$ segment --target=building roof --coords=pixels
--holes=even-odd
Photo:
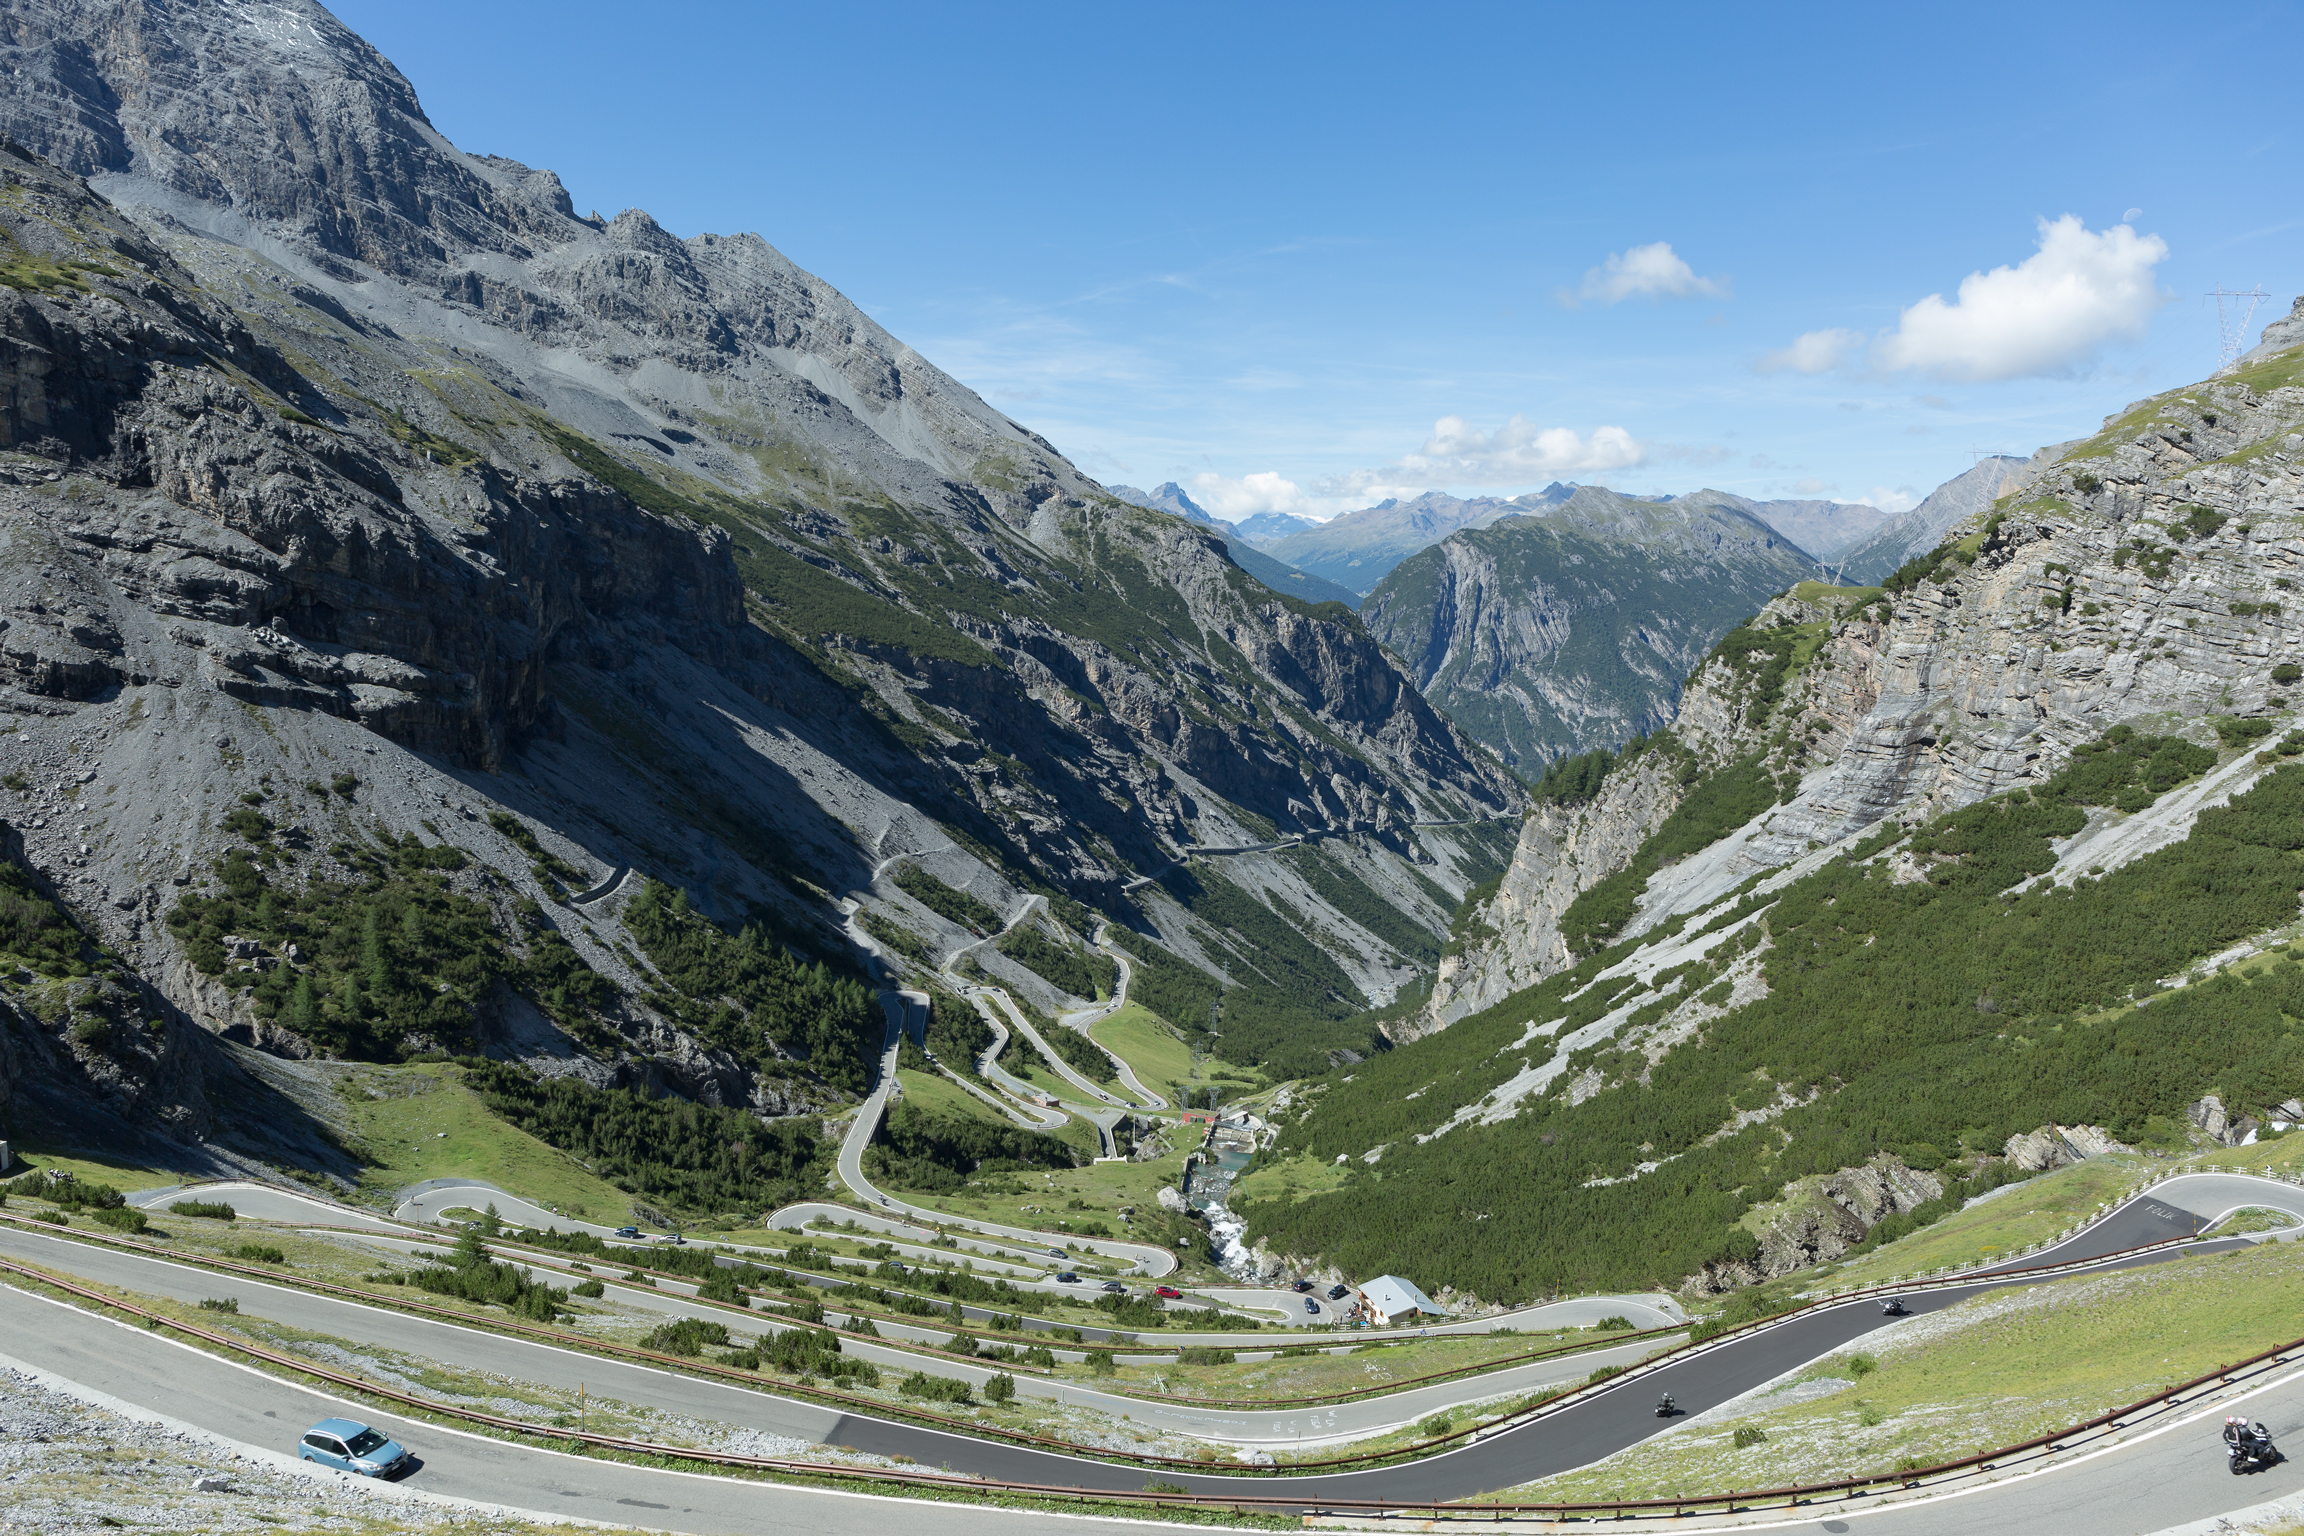
[[[1376,1310],[1389,1316],[1413,1311],[1437,1315],[1448,1315],[1445,1309],[1434,1302],[1413,1283],[1401,1277],[1387,1275],[1371,1280],[1360,1288],[1364,1296]]]

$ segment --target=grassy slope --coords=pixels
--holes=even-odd
[[[1858,1377],[1846,1356],[1824,1362],[1802,1377],[1849,1380],[1851,1385],[1817,1400],[1712,1425],[1691,1425],[1617,1458],[1499,1495],[1520,1498],[1640,1497],[1739,1487],[1766,1487],[1932,1463],[2018,1441],[2089,1417],[2304,1334],[2304,1246],[2269,1244],[2221,1257],[2194,1259],[1978,1297],[1949,1311],[1895,1326],[1868,1352],[1878,1371]],[[1730,1439],[1738,1425],[1759,1427],[1768,1439],[1740,1450]]]
[[[38,1146],[19,1140],[13,1146],[14,1159],[0,1178],[17,1178],[36,1168],[74,1174],[77,1178],[99,1182],[127,1191],[178,1182],[184,1174],[122,1161],[96,1160],[80,1155],[58,1155],[39,1150]]]
[[[1260,1084],[1265,1080],[1260,1072],[1211,1057],[1195,1065],[1191,1052],[1166,1021],[1138,1003],[1129,1002],[1107,1019],[1094,1025],[1089,1033],[1096,1042],[1126,1060],[1146,1086],[1168,1098],[1167,1085],[1178,1082],[1203,1083],[1218,1080],[1237,1080]]]
[[[924,1111],[1012,1126],[1014,1122],[999,1114],[947,1079],[900,1067],[898,1075],[905,1096]],[[1101,1155],[1101,1140],[1093,1127],[1073,1116],[1064,1128],[1047,1133],[1091,1157]],[[1037,1074],[1017,1071],[1016,1075],[1043,1088],[1053,1095],[1068,1089],[1075,1099],[1081,1095],[1043,1066]]]
[[[2304,1133],[2173,1162],[2166,1159],[2112,1155],[2039,1176],[1831,1271],[1833,1286],[1876,1284],[1895,1277],[1997,1256],[2030,1246],[2093,1214],[2099,1205],[2143,1180],[2199,1168],[2249,1172],[2291,1170],[2304,1163]]]
[[[382,1195],[426,1179],[460,1175],[480,1179],[585,1220],[613,1224],[629,1219],[631,1196],[584,1170],[574,1159],[492,1115],[464,1083],[459,1067],[428,1064],[402,1067],[368,1067],[347,1075],[340,1087],[365,1163],[361,1180],[364,1191]]]

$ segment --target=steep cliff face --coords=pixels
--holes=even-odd
[[[1688,754],[1677,762],[1636,757],[1584,801],[1540,805],[1525,824],[1512,866],[1476,926],[1490,938],[1445,961],[1422,1026],[1434,1028],[1560,969],[1570,957],[1557,920],[1574,898],[1623,865],[1704,775],[1755,752],[1799,783],[1778,806],[1648,879],[1627,935],[1710,902],[1760,871],[1792,865],[1891,816],[1908,822],[2055,773],[2079,744],[2122,722],[2215,740],[2205,721],[2218,715],[2265,722],[2242,730],[2285,729],[2304,649],[2293,585],[2304,559],[2304,437],[2304,351],[2290,347],[2205,383],[2149,399],[2110,419],[2100,435],[2046,456],[2019,485],[1948,531],[1940,556],[1896,590],[1829,589],[1777,599],[1749,628],[1800,637],[1774,682],[1779,695],[1756,723],[1751,703],[1768,673],[1713,657],[1693,674],[1672,735]]]
[[[1404,660],[1419,686],[1471,734],[1526,773],[1555,758],[1595,747],[1616,747],[1671,720],[1682,680],[1724,632],[1809,571],[1809,560],[1773,529],[1738,509],[1691,496],[1659,504],[1582,486],[1540,517],[1513,515],[1484,528],[1463,530],[1400,563],[1368,596],[1361,613],[1372,633]]]
[[[1245,887],[1313,916],[1342,1011],[1391,995],[1407,931],[1433,935],[1484,863],[1478,823],[1519,803],[1513,782],[1434,712],[1353,620],[1262,588],[1203,529],[1123,504],[755,236],[675,238],[639,211],[579,218],[551,173],[457,151],[427,123],[406,80],[316,4],[231,9],[41,0],[2,16],[0,230],[0,757],[32,869],[185,1020],[276,1053],[484,1048],[604,1082],[642,1082],[773,1113],[836,1102],[855,1087],[880,1025],[846,1004],[781,1013],[683,992],[662,916],[645,936],[632,908],[650,878],[688,891],[698,911],[844,969],[874,949],[895,969],[926,970],[973,933],[890,882],[918,867],[1005,917],[1047,890],[1185,947],[1214,920],[1123,887],[1199,842],[1235,847],[1312,829],[1354,842],[1351,890],[1310,879],[1278,852],[1234,861]],[[375,993],[323,994],[345,961],[285,941],[304,903],[344,889],[408,931],[349,944],[390,952]],[[419,972],[455,1001],[419,1007]]]

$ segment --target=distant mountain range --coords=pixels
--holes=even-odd
[[[1832,560],[1899,519],[1868,504],[1810,500],[1756,501],[1717,490],[1702,489],[1676,500],[1734,509],[1765,522],[1805,552],[1821,560]]]
[[[1735,498],[1712,492],[1670,499],[1635,498],[1594,487],[1559,487],[1519,501],[1541,503],[1536,515],[1518,511],[1465,527],[1400,561],[1365,599],[1360,612],[1367,631],[1396,654],[1428,698],[1524,774],[1559,756],[1624,742],[1672,720],[1682,681],[1727,631],[1786,588],[1816,573],[1811,557]],[[1489,516],[1494,507],[1427,496],[1409,505],[1416,517]]]
[[[1320,525],[1282,514],[1259,514],[1240,527],[1215,517],[1199,506],[1177,482],[1169,481],[1148,492],[1129,485],[1107,485],[1103,489],[1121,501],[1146,509],[1168,512],[1220,532],[1235,563],[1269,588],[1315,602],[1337,601],[1352,609],[1359,605],[1361,593],[1296,568],[1260,549],[1247,531],[1248,526],[1283,520],[1313,528]]]
[[[1435,490],[1406,501],[1393,499],[1313,525],[1300,518],[1284,518],[1291,529],[1274,537],[1263,530],[1283,525],[1281,516],[1267,514],[1241,525],[1240,532],[1265,552],[1295,568],[1366,595],[1400,562],[1463,528],[1486,527],[1511,516],[1542,516],[1585,488],[1556,481],[1542,489],[1513,498],[1481,497],[1462,499]],[[1606,492],[1617,501],[1675,502],[1734,511],[1762,522],[1808,555],[1831,558],[1897,520],[1870,505],[1808,500],[1756,501],[1709,488],[1678,497],[1636,498]]]

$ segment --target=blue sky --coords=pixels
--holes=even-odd
[[[1219,512],[1332,511],[1424,487],[1515,493],[1561,477],[1637,491],[1725,490],[1907,504],[1987,451],[2019,453],[2085,432],[2129,399],[2205,376],[2219,360],[2214,286],[2268,290],[2252,332],[2304,290],[2304,85],[2287,65],[2304,39],[2298,6],[2238,3],[2201,13],[2131,4],[1897,7],[1196,5],[1008,6],[345,0],[335,8],[412,78],[434,122],[462,146],[556,169],[582,210],[643,207],[676,233],[756,231],[1103,481],[1183,481]]]

